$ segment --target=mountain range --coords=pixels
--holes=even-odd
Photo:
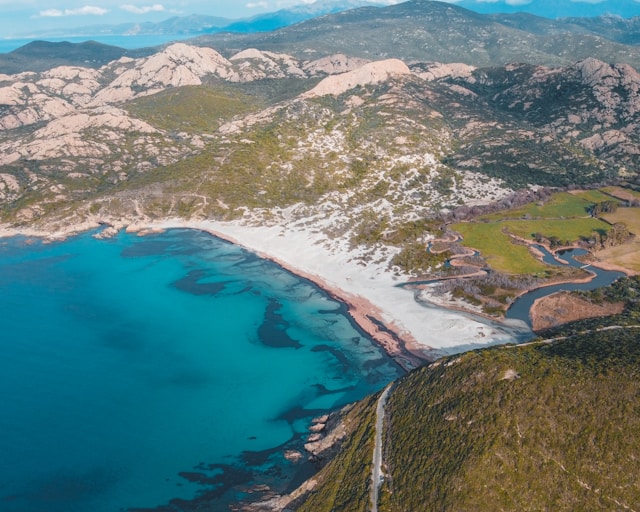
[[[135,22],[115,24],[98,24],[60,29],[51,28],[29,33],[29,37],[43,39],[55,37],[84,36],[91,37],[99,34],[103,36],[114,35],[197,35],[221,31],[247,33],[274,30],[319,16],[345,11],[364,6],[380,7],[380,4],[365,0],[317,0],[250,17],[239,19],[235,19],[199,14],[192,14],[185,16],[175,16],[159,22]],[[530,2],[511,2],[500,0],[490,2],[474,0],[460,0],[452,4],[482,14],[530,14],[550,20],[573,18],[588,20],[592,18],[605,17],[615,21],[623,21],[640,16],[640,7],[635,0],[624,0],[593,2],[577,2],[569,0],[537,0]]]
[[[523,62],[535,64],[561,65],[592,56],[607,62],[626,63],[639,67],[638,55],[634,48],[616,39],[632,40],[637,37],[640,18],[623,22],[618,26],[606,17],[579,24],[569,20],[552,20],[526,15],[482,15],[452,4],[422,0],[412,0],[387,7],[365,7],[309,20],[271,33],[239,34],[223,33],[195,38],[194,43],[212,46],[224,54],[249,47],[289,53],[301,58],[313,54],[319,56],[341,52],[368,59],[399,58],[408,62],[417,61],[462,62],[477,66],[502,65],[515,62]]]
[[[312,3],[305,3],[242,19],[234,19],[217,16],[194,14],[183,16],[174,16],[159,22],[134,22],[115,24],[98,24],[82,26],[74,28],[50,28],[46,30],[34,31],[29,32],[29,39],[41,39],[77,36],[96,37],[97,35],[104,36],[163,35],[175,36],[196,35],[222,31],[242,33],[264,31],[270,31],[316,17],[364,6],[374,6],[378,4],[364,0],[317,0]]]
[[[596,1],[550,0],[536,0],[528,2],[523,2],[503,0],[489,1],[484,2],[475,0],[463,0],[455,3],[456,5],[485,14],[508,13],[527,13],[552,19],[578,17],[587,18],[602,16],[608,16],[630,18],[640,15],[640,9],[636,0]]]

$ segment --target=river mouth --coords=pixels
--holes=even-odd
[[[532,329],[531,309],[535,301],[546,296],[562,291],[585,291],[607,286],[626,275],[622,272],[605,270],[582,263],[575,258],[589,254],[586,250],[578,248],[566,249],[552,253],[542,246],[533,245],[542,255],[543,262],[551,266],[583,268],[594,276],[589,282],[577,283],[568,282],[539,287],[524,293],[513,301],[505,313],[503,320],[493,320],[486,315],[476,314],[463,308],[457,310],[459,314],[474,321],[488,326],[500,335],[501,339],[506,337],[516,344],[527,342],[536,336]],[[414,300],[424,307],[436,310],[440,309],[447,310],[446,306],[439,305],[426,298],[421,298],[419,291],[414,291]],[[435,278],[424,280],[419,280],[402,283],[395,286],[411,289],[416,286],[437,284],[443,279]],[[462,352],[502,342],[490,342],[481,344],[473,343],[456,347],[456,352]]]

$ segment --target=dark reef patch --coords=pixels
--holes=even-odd
[[[340,363],[341,367],[341,373],[345,374],[351,371],[351,365],[349,360],[344,353],[340,350],[334,347],[324,344],[318,345],[312,348],[312,352],[321,352],[325,351],[331,353],[334,358]]]
[[[286,331],[290,325],[278,311],[283,307],[276,299],[270,299],[265,312],[264,320],[258,329],[258,336],[260,341],[267,346],[277,348],[301,348],[303,345],[288,335]]]
[[[103,468],[96,468],[81,472],[66,470],[59,470],[40,479],[29,483],[23,491],[9,497],[5,497],[3,501],[12,502],[12,505],[21,507],[10,509],[25,512],[45,511],[50,512],[65,512],[81,503],[86,504],[87,510],[92,509],[90,503],[118,483],[118,476],[116,472]]]
[[[201,270],[192,270],[184,277],[173,282],[172,286],[177,289],[194,295],[201,296],[208,295],[215,296],[224,290],[229,281],[221,282],[201,282],[204,278],[209,277],[208,272]]]

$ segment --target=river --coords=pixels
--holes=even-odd
[[[619,278],[624,276],[625,274],[621,272],[604,270],[591,266],[586,267],[583,263],[574,258],[588,253],[583,249],[574,249],[559,251],[558,256],[568,263],[564,264],[555,259],[553,255],[542,246],[534,246],[543,253],[543,261],[548,264],[556,266],[570,266],[578,268],[583,268],[596,275],[591,281],[584,283],[562,283],[535,289],[517,298],[509,308],[505,315],[505,319],[515,319],[524,321],[531,328],[531,321],[530,312],[534,302],[538,299],[552,294],[561,291],[591,290],[609,285]]]
[[[558,257],[564,261],[559,260],[543,246],[535,245],[534,247],[542,253],[544,263],[555,266],[570,266],[578,268],[584,267],[594,275],[594,279],[584,283],[576,283],[566,282],[534,289],[518,297],[510,306],[505,315],[506,322],[491,321],[485,317],[468,312],[463,315],[492,326],[501,331],[509,331],[517,342],[529,341],[534,335],[531,330],[532,324],[530,314],[531,307],[536,300],[545,296],[561,291],[591,290],[609,285],[626,274],[622,272],[604,270],[582,263],[574,258],[587,254],[586,250],[577,248],[558,251]],[[398,284],[399,287],[409,287],[434,284],[441,281],[441,279],[429,279]],[[437,307],[433,304],[419,299],[416,294],[416,300],[427,307]],[[517,325],[521,321],[528,328],[524,330]]]

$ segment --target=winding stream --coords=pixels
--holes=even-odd
[[[543,261],[550,265],[559,266],[563,266],[567,265],[578,268],[584,267],[596,276],[590,281],[585,283],[562,283],[535,289],[517,298],[509,308],[505,315],[505,319],[515,319],[525,321],[530,328],[531,326],[530,310],[533,304],[537,299],[550,295],[559,291],[591,290],[609,285],[619,278],[625,275],[623,272],[603,270],[592,266],[586,266],[574,258],[577,256],[582,256],[588,252],[583,249],[572,249],[563,251],[559,251],[558,256],[568,262],[565,264],[559,262],[554,255],[541,246],[534,246],[543,253]]]
[[[619,278],[625,276],[623,272],[603,270],[578,261],[574,258],[588,253],[583,249],[572,249],[559,251],[557,257],[541,245],[533,246],[543,254],[543,262],[549,265],[558,266],[570,266],[578,268],[584,268],[596,276],[591,281],[583,283],[561,283],[534,289],[517,298],[508,309],[505,315],[506,322],[499,322],[490,320],[485,317],[468,312],[461,313],[467,317],[494,327],[499,330],[508,332],[519,342],[524,342],[532,337],[530,311],[533,304],[537,299],[561,291],[591,290],[609,285]],[[413,286],[434,284],[441,281],[441,278],[403,283],[396,286],[408,288]],[[426,307],[439,307],[434,304],[421,300],[416,296],[416,300]],[[527,330],[523,331],[518,325],[522,321],[526,326]]]

